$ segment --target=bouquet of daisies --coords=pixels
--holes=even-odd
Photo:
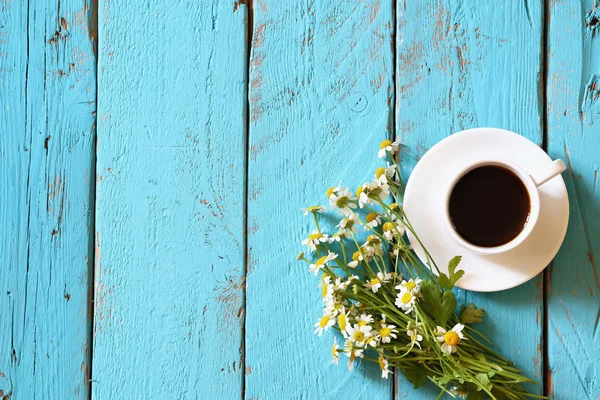
[[[308,248],[307,254],[301,252],[297,258],[307,263],[312,274],[320,276],[319,286],[324,306],[322,315],[315,324],[315,333],[320,336],[328,330],[338,331],[344,339],[339,344],[335,337],[331,351],[334,364],[338,363],[341,355],[348,357],[348,368],[352,369],[355,361],[359,358],[379,364],[384,379],[396,369],[417,389],[429,380],[441,389],[439,399],[444,393],[469,399],[511,399],[544,398],[527,392],[519,383],[534,382],[525,376],[510,362],[490,349],[492,343],[469,325],[482,321],[485,312],[474,305],[463,306],[457,314],[457,302],[452,288],[465,272],[458,269],[461,258],[458,256],[449,261],[447,273],[442,273],[428,254],[428,262],[435,274],[417,259],[405,238],[406,230],[419,240],[403,210],[402,202],[403,186],[395,157],[399,149],[399,143],[386,140],[380,144],[379,157],[387,159],[387,166],[377,169],[373,180],[358,187],[354,193],[340,186],[329,188],[326,193],[330,206],[340,214],[335,234],[323,232],[319,218],[326,211],[325,207],[317,205],[305,208],[305,215],[314,217],[316,229],[301,243]]]

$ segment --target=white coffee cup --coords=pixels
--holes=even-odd
[[[474,162],[459,171],[449,185],[446,196],[446,203],[445,216],[446,224],[453,238],[467,249],[480,254],[497,254],[509,251],[522,243],[530,234],[534,228],[540,213],[540,201],[538,187],[565,171],[566,167],[562,160],[558,159],[542,167],[534,173],[530,174],[514,163],[502,160],[482,160]],[[529,216],[525,225],[521,232],[513,239],[509,242],[495,247],[482,247],[471,243],[462,238],[455,228],[452,222],[449,210],[450,197],[457,182],[466,174],[474,169],[483,166],[499,166],[507,169],[514,173],[521,181],[524,185],[529,196],[530,202]]]

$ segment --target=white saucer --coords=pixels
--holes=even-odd
[[[404,210],[415,231],[442,272],[447,272],[447,262],[456,255],[463,256],[460,268],[465,270],[465,275],[456,285],[461,288],[474,291],[489,292],[508,289],[526,282],[542,271],[556,255],[565,236],[569,217],[569,205],[566,187],[562,177],[558,176],[539,187],[540,199],[540,214],[535,228],[523,243],[514,249],[498,255],[484,255],[473,253],[461,245],[452,237],[444,220],[445,192],[452,177],[469,163],[483,159],[505,159],[514,163],[531,173],[552,160],[538,145],[515,133],[495,128],[477,128],[457,133],[439,142],[423,156],[414,169],[407,184],[404,199]],[[427,265],[424,249],[410,232],[408,238],[419,258]]]

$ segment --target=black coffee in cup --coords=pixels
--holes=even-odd
[[[491,165],[484,165],[470,170],[457,181],[450,195],[448,207],[449,216],[456,232],[466,241],[476,246],[485,247],[495,247],[503,245],[515,239],[524,228],[529,218],[531,203],[527,189],[521,179],[510,170],[501,166]]]

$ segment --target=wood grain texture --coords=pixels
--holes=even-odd
[[[89,354],[88,275],[92,265],[91,237],[93,209],[93,140],[95,133],[95,61],[88,17],[89,4],[82,0],[42,1],[0,1],[0,226],[2,231],[0,241],[0,398],[27,399],[46,398],[87,399],[89,382]]]
[[[241,397],[243,373],[242,333],[244,273],[244,207],[246,91],[246,7],[233,1],[203,2],[180,0],[165,2],[114,2],[106,0],[100,6],[99,114],[97,164],[97,196],[94,345],[92,395],[96,400],[141,398],[168,399],[228,399]]]
[[[295,261],[294,255],[301,251],[300,241],[310,232],[313,221],[302,215],[301,207],[326,202],[325,190],[340,183],[354,188],[372,176],[379,163],[376,156],[380,141],[392,134],[393,116],[392,1],[313,1],[289,2],[262,0],[254,4],[254,21],[250,73],[250,135],[248,213],[248,252],[246,346],[246,398],[263,400],[274,399],[391,398],[391,382],[381,379],[378,366],[363,364],[350,374],[344,365],[332,366],[330,349],[334,334],[326,334],[319,338],[313,334],[313,325],[322,312],[318,283],[305,264]]]
[[[571,217],[566,240],[553,263],[547,288],[548,308],[548,354],[549,368],[547,380],[547,391],[556,399],[600,399],[600,287],[599,268],[596,263],[600,250],[600,221],[598,177],[600,160],[600,2],[587,0],[580,2],[551,1],[549,7],[547,104],[549,149],[551,156],[563,158],[568,163],[568,171],[565,175],[571,206]]]
[[[538,94],[542,87],[540,62],[541,58],[543,23],[541,4],[517,0],[502,2],[472,2],[441,0],[434,3],[398,0],[397,4],[396,123],[397,136],[406,146],[407,151],[401,154],[403,171],[407,175],[425,152],[444,137],[464,129],[487,126],[507,129],[521,134],[541,145],[543,136],[541,123],[542,101]],[[481,294],[459,290],[459,300],[467,304],[473,302],[488,311],[488,319],[477,327],[491,339],[502,354],[519,365],[525,373],[539,382],[537,386],[528,388],[536,393],[542,393],[542,345],[543,303],[542,280],[540,275],[530,282],[509,291]],[[415,391],[400,375],[396,398],[427,399],[435,397],[438,391],[433,386]],[[436,260],[441,265],[449,260]]]

